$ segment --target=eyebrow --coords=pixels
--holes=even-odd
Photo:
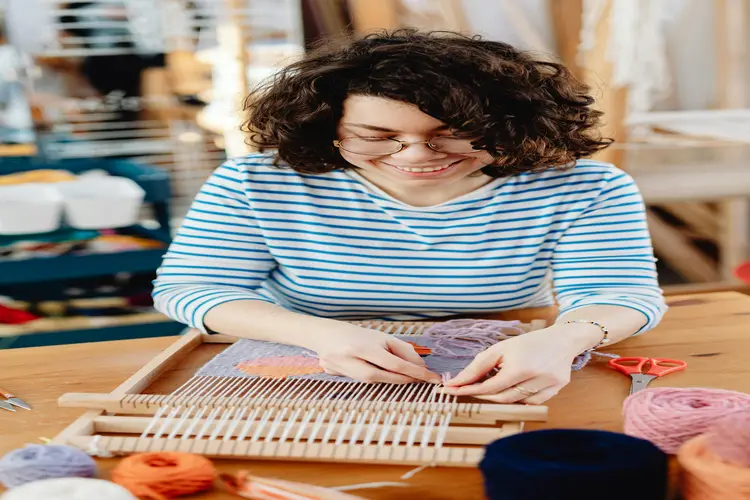
[[[397,130],[389,129],[390,128],[381,127],[373,125],[353,123],[344,123],[344,125],[352,127],[356,127],[374,131],[385,132],[398,132]],[[447,125],[442,125],[431,130],[434,131],[440,131],[448,129],[450,127]]]

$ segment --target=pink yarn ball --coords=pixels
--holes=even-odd
[[[624,433],[636,437],[649,440],[666,453],[675,454],[683,444],[692,438],[709,430],[716,420],[738,411],[750,408],[750,395],[738,392],[719,389],[697,388],[652,388],[639,391],[629,396],[623,403]]]
[[[750,408],[746,408],[732,413],[714,423],[708,433],[707,440],[707,446],[713,453],[727,461],[736,463],[750,468]]]

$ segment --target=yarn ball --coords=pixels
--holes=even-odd
[[[740,410],[750,408],[750,395],[729,390],[700,388],[667,388],[644,389],[627,397],[623,403],[624,433],[651,441],[666,453],[675,454],[683,444],[694,437],[706,432],[716,420]]]
[[[709,434],[703,434],[690,440],[683,445],[678,452],[677,459],[681,469],[680,480],[680,491],[684,500],[715,500],[746,499],[750,498],[750,468],[728,461],[713,452],[709,445]]]
[[[94,477],[97,472],[97,465],[93,458],[83,451],[77,448],[65,445],[53,445],[31,444],[23,448],[11,451],[0,459],[0,483],[10,489],[31,482],[45,479],[71,477],[82,477],[87,478]]]
[[[667,491],[668,469],[668,456],[648,441],[618,433],[598,430],[578,429],[547,429],[518,434],[496,440],[488,445],[479,467],[484,479],[486,497],[490,500],[550,500],[554,499],[599,500],[603,498],[610,500],[664,500]]]
[[[707,446],[714,454],[729,462],[733,462],[739,465],[750,468],[750,406],[749,408],[734,412],[727,416],[715,422],[707,434]]]
[[[210,460],[200,455],[188,453],[174,452],[151,452],[131,455],[122,460],[112,472],[112,480],[126,488],[136,496],[159,500],[163,500],[175,497],[199,492],[212,488],[214,481],[218,476],[218,472]]]
[[[89,478],[52,478],[25,484],[13,489],[0,496],[0,500],[139,500],[126,489],[109,481]]]

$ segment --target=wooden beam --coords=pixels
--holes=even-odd
[[[749,69],[748,44],[750,40],[747,33],[750,15],[750,7],[747,0],[715,0],[715,30],[716,34],[717,88],[716,100],[718,108],[743,108],[748,105],[746,76]],[[737,283],[738,279],[734,274],[735,268],[750,257],[750,196],[731,198],[720,205],[721,215],[720,264],[722,279]]]
[[[594,41],[592,47],[583,49],[580,53],[582,59],[580,72],[582,80],[592,88],[592,92],[597,102],[595,107],[604,113],[601,132],[604,137],[614,138],[616,142],[627,142],[627,130],[625,123],[627,108],[627,88],[614,88],[612,83],[613,75],[613,65],[608,59],[608,50],[610,34],[612,2],[608,1],[595,28]],[[624,155],[621,148],[610,147],[594,155],[594,159],[614,164],[623,167]]]
[[[576,78],[582,78],[582,71],[579,65],[578,58],[578,53],[580,41],[580,33],[582,25],[583,0],[548,0],[548,7],[553,26],[553,32],[556,49],[556,54],[562,63],[566,65]]]
[[[719,220],[716,213],[710,209],[709,203],[686,202],[661,206],[662,209],[667,211],[672,215],[682,220],[698,237],[713,241],[717,240],[719,232]]]
[[[709,258],[693,247],[684,234],[678,229],[666,223],[655,213],[647,208],[647,219],[655,253],[677,272],[690,281],[699,282],[718,282],[720,277],[715,265]]]
[[[398,12],[398,0],[348,0],[348,6],[353,26],[354,31],[359,34],[364,34],[385,29],[391,30],[399,27]]]
[[[731,282],[739,282],[739,278],[735,276],[734,270],[750,257],[750,198],[734,198],[720,204],[720,210],[722,214],[720,228],[721,275],[723,280]]]
[[[750,7],[747,0],[714,0],[715,18],[717,79],[716,84],[717,93],[716,98],[716,104],[718,108],[741,108],[746,106],[748,93],[746,78],[749,63],[748,58],[748,39],[747,29]]]

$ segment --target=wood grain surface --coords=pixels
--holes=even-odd
[[[80,409],[58,409],[57,399],[67,392],[110,392],[140,368],[175,341],[176,337],[157,338],[0,351],[0,385],[32,405],[33,410],[13,413],[0,410],[0,454],[56,435],[83,413]],[[670,309],[660,326],[648,333],[611,346],[608,351],[628,356],[655,356],[682,359],[688,362],[688,369],[653,381],[651,387],[665,386],[682,387],[700,386],[750,392],[750,297],[737,292],[668,296]],[[527,424],[526,430],[541,428],[589,428],[622,431],[621,405],[629,390],[629,379],[598,361],[573,374],[572,382],[550,402],[548,422]],[[216,460],[217,466],[223,473],[246,469],[257,475],[330,486],[377,481],[397,481],[410,467],[251,461]],[[446,500],[483,498],[482,476],[477,469],[427,469],[415,475],[405,488],[389,488],[353,491],[365,499],[399,499]],[[144,392],[160,393],[169,390],[188,377],[220,349],[220,345],[202,346],[187,362],[168,372]],[[526,321],[539,317],[554,318],[554,310],[526,310],[501,315],[504,319],[517,318]],[[219,499],[239,498],[217,489],[211,492],[184,498]],[[109,472],[117,463],[116,459],[99,460],[102,478],[109,478]]]

